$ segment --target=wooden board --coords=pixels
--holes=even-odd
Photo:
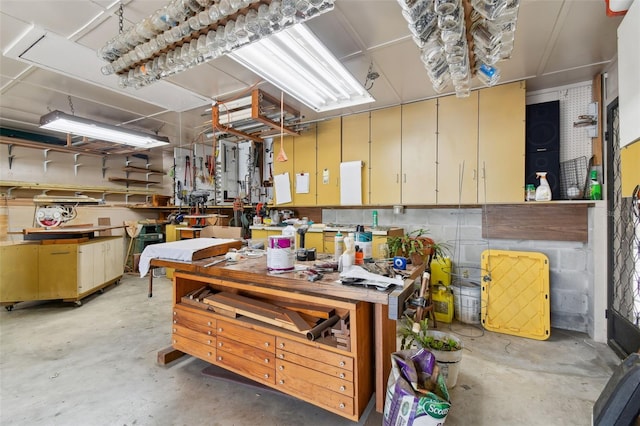
[[[486,220],[483,225],[482,236],[486,238],[520,239],[539,240],[570,241],[588,242],[588,203],[527,202],[522,204],[504,205],[486,205]]]
[[[234,248],[238,249],[242,247],[242,241],[234,241],[214,246],[199,250],[193,253],[192,260],[199,260],[211,257],[222,255],[228,253],[229,249]]]
[[[335,314],[335,309],[328,307],[306,304],[294,302],[278,301],[275,300],[270,302],[278,306],[301,313],[303,313],[312,317],[327,319]]]

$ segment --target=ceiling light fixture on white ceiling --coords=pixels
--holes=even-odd
[[[243,47],[229,54],[230,57],[316,111],[322,112],[340,108],[345,108],[370,102],[375,100],[367,91],[304,24],[299,24],[252,44]]]
[[[40,122],[40,127],[45,129],[63,132],[69,134],[89,137],[94,139],[106,141],[147,149],[168,145],[170,140],[166,137],[153,135],[141,132],[91,120],[71,115],[58,111],[53,111],[41,117]]]

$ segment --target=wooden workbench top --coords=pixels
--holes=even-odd
[[[255,285],[277,289],[285,289],[290,291],[331,298],[338,298],[353,301],[362,301],[386,305],[389,301],[389,295],[396,289],[394,285],[383,291],[372,288],[365,288],[361,286],[348,286],[337,282],[339,276],[338,272],[328,273],[323,273],[324,277],[320,281],[311,282],[307,280],[307,276],[298,272],[291,272],[274,274],[269,272],[266,265],[266,256],[258,258],[244,258],[236,263],[224,262],[220,264],[208,267],[204,266],[217,258],[211,258],[190,262],[177,262],[160,259],[152,259],[151,265],[155,267],[169,267],[182,271],[204,276],[245,282]],[[422,268],[416,268],[410,277],[405,280],[405,287],[422,273]],[[313,262],[299,262],[295,265],[313,266]]]

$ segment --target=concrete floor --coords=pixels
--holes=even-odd
[[[119,285],[110,287],[102,294],[90,296],[80,308],[58,302],[34,302],[19,304],[11,313],[2,309],[0,319],[0,424],[5,425],[275,425],[350,425],[354,423],[306,403],[284,395],[203,376],[201,371],[209,364],[187,356],[165,367],[156,365],[156,352],[170,343],[171,283],[165,278],[155,279],[154,298],[147,298],[147,281],[128,274]],[[548,341],[537,341],[484,331],[476,327],[456,323],[441,328],[456,332],[465,345],[457,386],[451,390],[452,406],[446,425],[590,425],[592,407],[619,360],[609,348],[593,341],[583,334],[554,329]],[[360,425],[381,425],[382,416],[371,409],[371,403]]]

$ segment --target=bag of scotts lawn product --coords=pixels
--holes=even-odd
[[[433,354],[425,349],[412,349],[395,352],[391,355],[392,367],[388,381],[385,400],[383,426],[435,426],[444,424],[451,405],[445,379],[440,373]]]

